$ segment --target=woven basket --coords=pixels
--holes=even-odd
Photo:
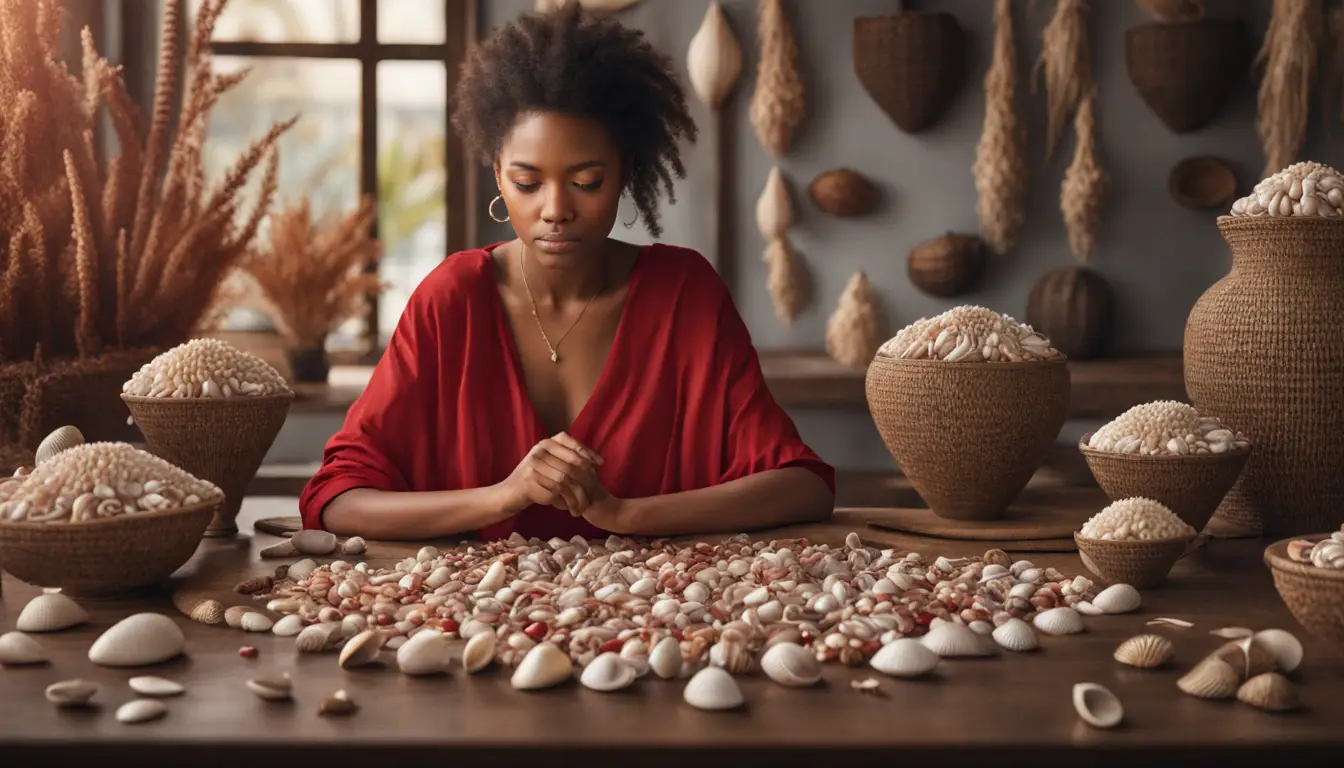
[[[205,533],[207,537],[231,536],[237,533],[236,518],[247,488],[285,422],[294,394],[290,393],[269,396],[218,398],[158,398],[121,395],[144,436],[151,452],[197,477],[214,483],[223,490],[226,499]]]
[[[891,455],[934,514],[948,519],[983,521],[999,519],[1037,469],[1065,422],[1069,407],[1070,377],[1064,358],[1043,362],[1011,363],[951,363],[939,361],[898,359],[879,355],[870,363],[866,378],[867,399],[872,417]]]
[[[192,557],[207,527],[222,503],[217,499],[208,503],[160,511],[125,514],[91,521],[70,523],[44,523],[0,521],[0,562],[5,570],[24,582],[43,587],[57,587],[72,595],[96,597],[111,596],[154,585],[166,579]]]
[[[1203,19],[1195,21],[1150,23],[1128,28],[1125,38],[1125,59],[1129,78],[1143,100],[1168,128],[1175,133],[1191,132],[1204,127],[1217,115],[1238,85],[1249,79],[1250,50],[1248,34],[1243,23],[1238,20]]]
[[[1308,564],[1294,562],[1287,555],[1287,544],[1293,539],[1285,539],[1268,546],[1264,553],[1264,561],[1270,568],[1275,586],[1283,602],[1299,623],[1313,635],[1344,651],[1344,570],[1319,568]],[[1303,537],[1313,541],[1329,538],[1329,534],[1319,534]]]
[[[1085,566],[1102,579],[1111,583],[1126,583],[1138,589],[1154,588],[1164,583],[1171,569],[1186,553],[1195,537],[1194,535],[1162,540],[1110,540],[1087,538],[1075,533],[1074,538]]]
[[[868,94],[903,131],[914,134],[932,127],[945,113],[955,98],[964,74],[967,43],[957,19],[949,13],[908,11],[888,16],[856,18],[853,24],[853,65],[858,80]]]
[[[1087,433],[1080,441],[1078,446],[1098,484],[1112,501],[1135,497],[1149,498],[1163,504],[1198,532],[1202,531],[1226,494],[1240,475],[1252,451],[1246,450],[1226,453],[1176,456],[1161,455],[1149,456],[1100,451],[1087,447],[1092,433]]]
[[[1199,411],[1243,432],[1255,447],[1241,475],[1216,512],[1213,523],[1251,535],[1293,536],[1337,527],[1344,500],[1344,337],[1338,324],[1344,295],[1344,220],[1254,217],[1219,217],[1218,226],[1232,250],[1232,271],[1205,292],[1192,308],[1186,325],[1183,356],[1185,384],[1192,403]]]

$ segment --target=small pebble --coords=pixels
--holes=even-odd
[[[239,655],[244,658],[255,658],[258,656],[259,652],[257,648],[250,646],[244,646],[239,649]]]

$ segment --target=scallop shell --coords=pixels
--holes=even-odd
[[[209,625],[216,625],[224,622],[225,610],[223,606],[219,601],[212,599],[205,599],[195,604],[187,613],[188,617],[199,623]]]
[[[415,676],[436,674],[445,671],[451,663],[454,649],[451,643],[440,631],[424,630],[414,635],[396,650],[396,660],[398,667],[403,674]]]
[[[34,464],[39,466],[57,454],[61,452],[85,443],[85,439],[81,432],[76,427],[67,425],[58,428],[46,436],[41,442],[36,450]]]
[[[340,667],[345,669],[366,665],[374,661],[385,642],[387,638],[381,632],[374,630],[365,630],[347,641],[342,648],[338,662]]]
[[[340,545],[341,552],[346,555],[356,555],[363,554],[366,550],[367,544],[364,538],[357,536],[349,538]]]
[[[141,723],[159,718],[167,714],[167,706],[159,699],[137,699],[121,705],[116,711],[115,716],[118,721],[128,724]]]
[[[283,673],[282,677],[278,679],[271,678],[265,679],[251,679],[246,682],[247,688],[262,699],[272,701],[282,701],[290,698],[292,691],[292,682],[288,673]]]
[[[271,631],[274,635],[282,637],[292,637],[300,634],[305,627],[303,618],[297,614],[291,614],[282,617],[272,625]]]
[[[128,685],[133,691],[143,696],[158,697],[176,696],[184,693],[185,687],[175,681],[156,676],[138,676],[128,679]]]
[[[680,647],[680,643],[675,637],[669,636],[659,641],[650,653],[648,659],[649,665],[654,674],[663,679],[673,679],[681,674],[684,662]]]
[[[12,666],[42,664],[49,660],[46,651],[38,641],[26,634],[17,631],[13,631],[0,635],[0,665]]]
[[[291,540],[286,539],[266,547],[259,551],[259,556],[263,558],[278,558],[294,556],[300,554]]]
[[[469,673],[474,673],[484,669],[493,661],[497,644],[497,636],[492,632],[478,632],[470,638],[463,649],[462,660],[463,669]]]
[[[1111,614],[1118,614],[1131,612],[1139,608],[1141,604],[1141,596],[1137,589],[1128,584],[1116,583],[1104,589],[1091,600],[1092,604],[1106,613]]]
[[[1280,629],[1266,629],[1258,632],[1253,635],[1255,642],[1266,649],[1275,659],[1277,670],[1283,673],[1291,673],[1299,666],[1303,658],[1303,648],[1299,640],[1290,632]]]
[[[158,613],[138,613],[124,619],[111,627],[95,640],[87,654],[91,662],[105,666],[145,666],[165,661],[182,653],[185,648],[185,637],[176,623],[168,617]]]
[[[323,716],[352,714],[358,709],[358,705],[350,699],[347,693],[342,689],[336,691],[319,705],[318,714]]]
[[[720,667],[706,666],[693,675],[683,690],[683,701],[697,709],[714,711],[734,709],[743,705],[745,700],[737,683],[729,673]]]
[[[310,625],[304,628],[296,637],[295,645],[298,651],[304,653],[313,653],[322,652],[331,648],[343,637],[343,624],[339,621]]]
[[[1174,647],[1170,640],[1162,636],[1154,634],[1145,634],[1132,637],[1118,645],[1113,655],[1117,661],[1136,668],[1149,669],[1160,667],[1170,662],[1174,656]]]
[[[1250,678],[1237,689],[1236,696],[1238,700],[1264,710],[1276,712],[1294,710],[1302,705],[1294,685],[1286,678],[1278,673],[1268,672]]]
[[[307,555],[327,555],[337,548],[337,538],[332,532],[315,529],[306,529],[294,532],[289,541],[297,552]]]
[[[90,620],[87,611],[69,597],[61,593],[49,593],[39,595],[28,602],[21,611],[15,625],[16,629],[23,632],[54,632],[82,624]]]
[[[589,689],[605,692],[620,690],[632,684],[638,676],[636,668],[619,654],[614,652],[606,652],[599,655],[585,667],[580,677],[581,684]]]
[[[885,645],[874,654],[869,663],[877,671],[890,676],[908,678],[919,677],[932,671],[940,662],[940,655],[916,638],[899,638]]]
[[[248,632],[266,632],[271,630],[274,626],[275,622],[267,616],[257,612],[253,611],[244,614],[240,620],[240,628]]]
[[[1085,682],[1074,685],[1072,693],[1073,704],[1080,717],[1090,725],[1099,728],[1111,728],[1119,724],[1123,718],[1123,707],[1120,701],[1111,691],[1095,683]]]
[[[82,679],[72,679],[51,684],[45,690],[45,696],[48,701],[62,707],[73,707],[86,705],[89,701],[98,691],[98,684]]]
[[[569,679],[573,672],[573,665],[569,656],[554,644],[549,642],[542,642],[527,652],[511,677],[511,685],[517,690],[537,690],[558,685]]]
[[[1082,632],[1085,628],[1081,615],[1071,607],[1061,606],[1038,613],[1033,621],[1035,627],[1046,634],[1055,635],[1064,635]]]
[[[1239,675],[1241,681],[1275,670],[1277,666],[1275,658],[1267,648],[1252,637],[1248,637],[1240,640],[1228,642],[1215,651],[1213,655],[1228,663]]]
[[[766,675],[779,684],[790,687],[806,687],[816,684],[822,677],[821,667],[812,651],[794,643],[781,642],[768,649],[763,655],[760,662],[761,669]]]
[[[1240,674],[1230,665],[1221,659],[1210,657],[1202,661],[1177,681],[1177,685],[1180,690],[1192,696],[1209,699],[1223,699],[1233,697],[1241,683]]]
[[[1022,619],[1014,617],[1008,620],[993,630],[992,636],[996,643],[1005,649],[1016,652],[1024,652],[1033,650],[1039,647],[1039,639],[1034,629]]]
[[[928,648],[941,657],[969,657],[994,655],[994,647],[966,626],[950,622],[944,622],[933,626],[920,641]]]

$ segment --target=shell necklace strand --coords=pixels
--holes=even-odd
[[[539,318],[536,302],[527,279],[524,259],[527,249],[521,246],[519,260],[521,273],[531,306],[531,313],[543,338],[550,352],[550,361],[558,364],[560,360],[558,349],[563,341],[581,320],[588,307],[602,289],[596,289],[584,305],[575,321],[556,342],[552,344]]]

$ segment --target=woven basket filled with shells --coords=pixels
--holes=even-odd
[[[1344,650],[1344,532],[1338,531],[1331,534],[1319,534],[1305,537],[1301,540],[1285,539],[1266,547],[1263,560],[1270,568],[1275,586],[1283,602],[1299,623],[1313,635],[1334,645],[1337,649]]]
[[[999,519],[1039,466],[1067,417],[1071,383],[1065,357],[1029,327],[988,308],[964,306],[910,325],[884,344],[867,368],[866,393],[871,415],[891,455],[934,514],[950,519],[984,521]]]
[[[247,488],[282,427],[295,396],[282,377],[266,362],[216,339],[197,339],[169,350],[146,365],[124,385],[122,397],[152,452],[195,476],[221,487],[226,500],[205,533],[207,537],[231,536],[237,533],[236,518]]]
[[[1152,499],[1133,497],[1114,502],[1088,520],[1074,536],[1083,564],[1096,575],[1112,583],[1124,583],[1140,589],[1157,587],[1165,582],[1171,569],[1179,559],[1192,550],[1197,531],[1178,517],[1164,505]]]
[[[77,444],[45,460],[27,474],[0,482],[0,564],[18,579],[34,585],[59,588],[73,595],[110,596],[157,584],[190,559],[224,499],[219,488],[126,443],[97,443]]]

